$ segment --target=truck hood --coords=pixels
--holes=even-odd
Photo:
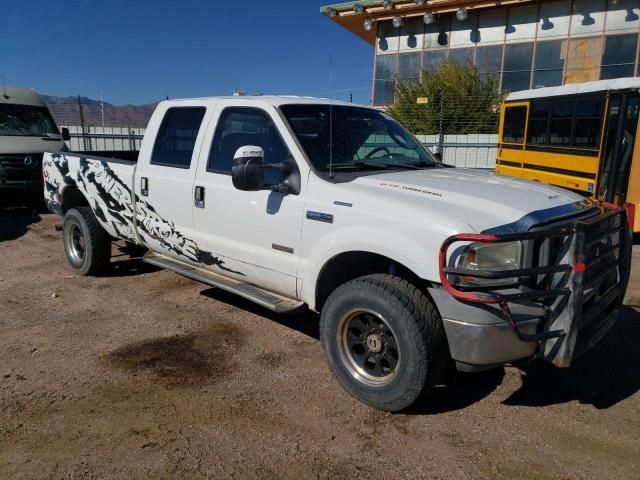
[[[34,154],[43,153],[47,151],[61,151],[65,144],[62,139],[54,138],[44,140],[45,137],[6,136],[0,136],[0,154]]]
[[[499,175],[491,171],[456,168],[434,168],[430,169],[383,173],[359,178],[353,184],[364,193],[369,192],[384,201],[398,203],[392,210],[396,216],[407,212],[416,222],[419,218],[428,223],[436,220],[451,224],[452,230],[459,230],[462,222],[477,232],[496,230],[519,221],[535,212],[548,211],[549,215],[542,215],[542,220],[547,220],[564,209],[557,207],[574,206],[577,210],[585,207],[583,196],[561,188],[540,183]],[[541,216],[537,215],[539,221]]]

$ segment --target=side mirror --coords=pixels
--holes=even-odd
[[[65,141],[69,141],[70,139],[70,133],[68,128],[64,127],[62,128],[61,129],[61,135],[63,140]]]
[[[246,146],[238,148],[234,156],[234,164],[232,167],[232,181],[235,188],[244,191],[255,191],[264,189],[264,152],[262,148],[258,146]]]

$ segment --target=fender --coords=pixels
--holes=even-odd
[[[332,259],[341,254],[351,252],[362,252],[380,255],[390,259],[404,266],[421,278],[437,283],[439,282],[439,271],[437,254],[442,243],[449,236],[443,232],[441,236],[432,235],[428,238],[421,238],[417,235],[407,235],[401,231],[373,227],[359,226],[350,226],[332,230],[319,238],[313,238],[313,245],[306,249],[308,255],[304,256],[300,266],[299,278],[305,279],[301,288],[301,300],[308,304],[311,309],[315,309],[317,283],[323,269]],[[306,248],[305,235],[303,234],[303,242]]]

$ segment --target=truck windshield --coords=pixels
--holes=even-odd
[[[324,172],[329,171],[329,162],[335,171],[355,171],[395,169],[417,169],[437,166],[437,162],[428,150],[410,133],[388,115],[371,109],[338,105],[319,104],[299,105],[281,105],[281,109],[315,169]],[[330,110],[332,116],[330,123]]]
[[[42,136],[54,135],[58,136],[59,132],[47,108],[35,106],[10,104],[0,104],[0,136]]]

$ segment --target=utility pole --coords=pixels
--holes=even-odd
[[[104,133],[105,122],[104,117],[104,103],[103,92],[101,89],[100,93],[101,105],[101,114],[103,133]]]
[[[80,95],[78,95],[77,98],[77,103],[78,101],[80,119],[82,135],[83,143],[83,147],[84,151],[88,151],[87,144],[87,138],[85,130],[85,123],[84,118],[83,107],[81,101]]]
[[[444,129],[444,96],[442,90],[440,94],[439,111],[439,124],[438,147],[438,152],[440,157],[440,161],[443,161],[444,155],[444,142],[445,138]]]

